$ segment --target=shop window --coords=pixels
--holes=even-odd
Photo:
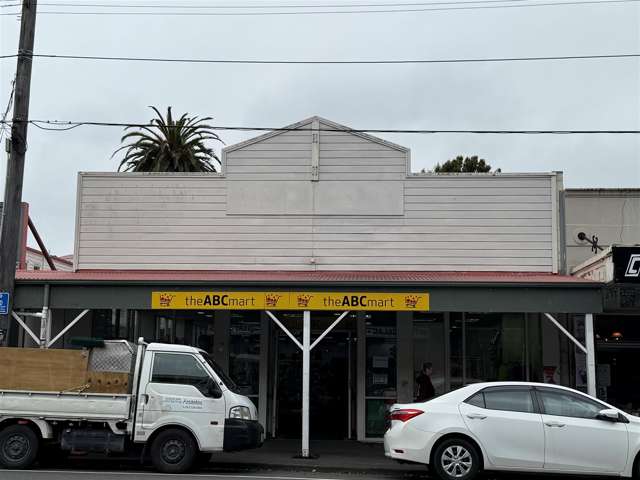
[[[175,335],[175,319],[167,316],[156,316],[156,341],[163,343],[174,343]]]
[[[468,384],[487,381],[543,381],[541,326],[539,316],[530,314],[527,318],[524,313],[451,313],[449,323],[449,340],[450,355],[449,360],[450,388],[455,389]]]
[[[623,410],[636,415],[640,414],[640,371],[637,367],[637,360],[640,356],[640,315],[605,314],[596,316],[595,321],[596,359],[598,398]]]
[[[526,347],[523,314],[495,313],[490,314],[468,313],[464,316],[465,328],[465,384],[483,381],[526,381]]]
[[[229,353],[229,373],[236,383],[241,394],[251,397],[257,406],[259,389],[260,369],[260,344],[261,332],[260,311],[238,311],[231,313]]]
[[[118,336],[118,331],[119,311],[114,309],[98,309],[93,310],[92,337],[107,340],[120,338]]]
[[[188,344],[199,348],[210,354],[214,354],[214,317],[215,313],[212,311],[199,311],[192,315],[192,321],[187,323],[188,328],[190,325],[191,334],[186,336],[188,339]]]
[[[436,396],[446,392],[445,380],[446,375],[445,366],[445,350],[444,323],[442,314],[423,312],[414,312],[413,317],[413,351],[414,359],[413,363],[414,375],[414,398],[418,401],[424,401]]]
[[[366,419],[365,434],[367,438],[381,437],[386,429],[386,414],[391,405],[396,402],[397,394],[397,337],[396,314],[383,312],[365,313],[366,331],[366,388],[365,392],[366,412]]]

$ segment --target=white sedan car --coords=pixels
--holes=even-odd
[[[560,386],[522,382],[496,382],[469,385],[424,403],[395,404],[388,413],[391,424],[384,437],[385,455],[400,461],[428,464],[431,471],[443,480],[471,480],[482,470],[493,470],[591,475],[640,476],[640,417],[635,417],[580,392]]]

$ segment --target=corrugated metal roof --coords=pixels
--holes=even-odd
[[[515,272],[475,272],[455,271],[441,272],[417,271],[242,271],[226,270],[204,271],[148,270],[82,270],[74,272],[52,271],[20,271],[16,273],[16,280],[27,282],[50,282],[81,283],[92,282],[179,283],[223,283],[236,284],[240,283],[253,284],[260,283],[336,284],[411,284],[546,284],[551,285],[568,284],[600,285],[596,282],[571,276],[547,273]]]

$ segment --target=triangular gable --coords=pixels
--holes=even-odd
[[[286,126],[281,130],[275,130],[227,147],[223,149],[223,155],[230,152],[261,142],[285,133],[291,130],[301,130],[308,125],[308,130],[311,130],[311,126],[314,121],[319,121],[321,131],[323,125],[329,129],[342,131],[361,138],[408,154],[409,149],[399,145],[374,136],[366,133],[354,131],[349,127],[336,123],[318,116],[314,116]]]

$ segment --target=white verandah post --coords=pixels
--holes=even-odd
[[[310,340],[310,311],[306,310],[303,313],[303,339],[302,346],[303,360],[302,383],[302,447],[301,456],[305,458],[309,457],[309,399],[310,377],[310,353],[311,349]]]
[[[594,328],[593,314],[585,314],[585,340],[587,352],[586,351],[587,374],[587,390],[588,394],[594,397],[597,397],[596,376],[595,349]]]

